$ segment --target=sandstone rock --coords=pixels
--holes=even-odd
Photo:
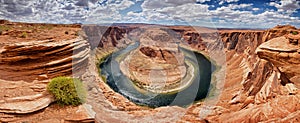
[[[5,102],[0,103],[0,112],[5,113],[15,113],[22,114],[31,113],[37,111],[46,107],[52,102],[54,101],[54,97],[51,95],[44,95],[40,94],[38,95],[26,96],[22,97],[10,98],[5,100]]]
[[[78,110],[75,112],[76,113],[70,116],[67,116],[65,119],[65,121],[78,122],[85,123],[94,122],[95,114],[95,113],[92,109],[91,111],[91,106],[86,104],[85,104],[78,106]]]
[[[282,110],[286,110],[286,107],[282,107],[283,104],[278,104],[277,100],[289,100],[287,96],[281,96],[284,95],[288,95],[283,91],[287,90],[283,85],[291,83],[291,80],[297,81],[298,76],[289,77],[289,73],[296,70],[297,66],[291,67],[286,67],[290,64],[294,63],[294,65],[299,64],[293,60],[297,55],[293,53],[300,49],[296,46],[288,43],[290,42],[283,37],[280,37],[295,29],[294,27],[284,26],[280,26],[266,31],[253,33],[253,34],[262,36],[254,41],[252,35],[250,40],[239,39],[237,43],[243,43],[242,47],[236,47],[232,50],[241,51],[243,52],[234,52],[230,50],[226,53],[229,54],[227,62],[230,66],[225,69],[231,70],[227,75],[229,77],[226,83],[231,83],[241,81],[243,85],[236,95],[228,102],[235,105],[231,105],[231,113],[223,114],[220,116],[215,116],[216,119],[207,118],[211,121],[234,122],[241,122],[246,120],[250,122],[267,121],[279,122],[281,118],[271,118],[274,111],[277,111],[276,116],[272,116],[273,117],[287,116],[288,113],[279,112]],[[236,77],[237,73],[232,73],[232,70],[236,71],[242,66],[237,67],[237,63],[242,63],[244,73],[243,80],[230,78],[231,75]],[[299,100],[297,96],[293,97],[295,102],[287,102],[283,105],[291,105],[295,106]],[[266,110],[258,105],[266,105],[270,104]],[[222,37],[225,41],[233,37]],[[234,118],[228,119],[224,119],[220,118],[230,117],[234,115]],[[224,91],[229,92],[233,89],[228,86],[230,89]],[[288,110],[294,114],[296,110]],[[293,114],[292,119],[298,119]],[[242,56],[244,60],[239,60]],[[248,45],[255,43],[257,45]],[[254,54],[257,53],[259,58]],[[259,44],[259,48],[256,48]],[[266,60],[258,59],[262,58]],[[262,112],[257,112],[262,110]],[[280,64],[280,67],[277,65]]]
[[[87,38],[92,49],[94,49],[98,47],[103,48],[115,47],[119,47],[123,45],[123,43],[129,44],[127,43],[131,42],[129,39],[128,41],[126,37],[128,33],[129,32],[137,28],[138,27],[129,27],[123,26],[125,27],[115,26],[108,26],[110,27],[102,26],[94,26],[86,25],[82,27],[82,29],[85,33],[86,31]]]
[[[177,44],[173,43],[177,40],[172,37],[166,32],[159,29],[148,29],[143,35],[140,40],[140,46],[137,50],[131,51],[129,55],[125,57],[123,61],[120,63],[120,67],[123,73],[130,78],[135,81],[138,86],[147,90],[155,92],[161,90],[165,90],[171,86],[180,84],[180,80],[186,75],[187,68],[185,66],[184,56],[182,52],[179,51]]]
[[[294,45],[298,45],[298,43],[300,39],[300,34],[289,34],[284,36],[290,41],[288,42]],[[294,31],[292,31],[298,33],[300,32]]]
[[[233,33],[234,32],[221,32],[224,34],[220,36],[224,39],[225,46],[228,43],[227,49],[230,51],[238,51],[232,53],[236,59],[229,60],[228,62],[231,66],[225,69],[229,70],[227,79],[225,80],[230,82],[227,82],[234,85],[227,86],[228,90],[233,90],[232,87],[236,88],[235,84],[241,82],[244,75],[241,75],[241,73],[245,73],[245,79],[247,79],[247,75],[252,70],[256,69],[257,73],[259,71],[262,73],[269,73],[268,75],[262,76],[258,73],[252,77],[252,81],[246,82],[249,84],[245,84],[247,89],[247,94],[252,93],[251,99],[247,97],[250,95],[245,95],[244,94],[245,98],[241,100],[245,108],[251,107],[256,104],[253,98],[262,99],[265,97],[268,97],[260,103],[264,103],[268,99],[273,98],[273,94],[277,94],[277,87],[273,88],[275,82],[271,81],[278,79],[279,74],[275,71],[273,69],[272,65],[269,65],[269,67],[265,67],[266,63],[264,62],[257,62],[260,61],[255,54],[256,47],[260,45],[265,40],[273,38],[277,36],[283,35],[288,32],[278,30],[278,32],[274,31],[265,32],[263,31],[251,31],[249,32],[245,31]],[[176,31],[182,33],[183,41],[187,41],[187,43],[189,39],[192,42],[190,46],[194,45],[196,49],[202,49],[196,46],[201,45],[203,51],[207,50],[206,40],[198,40],[197,37],[202,39],[206,36],[214,36],[209,34],[198,34],[190,32],[188,34],[187,30],[182,29],[176,29]],[[141,50],[143,51],[137,51],[140,53],[138,57],[153,58],[158,56],[155,47],[150,47],[154,44],[148,43],[152,45],[146,47]],[[220,114],[223,116],[229,116],[228,112]],[[192,115],[187,115],[187,117],[194,118],[196,119],[196,117]],[[215,45],[209,48],[216,47],[221,47],[222,45]],[[118,120],[111,116],[110,121]],[[257,96],[260,92],[264,92],[261,96]],[[124,118],[125,113],[122,115],[117,115]],[[243,69],[238,67],[243,64]],[[143,61],[141,65],[148,62]],[[256,82],[254,81],[258,80],[263,83]],[[258,118],[262,114],[257,114]],[[239,117],[241,121],[243,117]],[[185,119],[181,121],[189,121]],[[223,92],[228,94],[228,91]],[[227,37],[228,41],[225,41]],[[236,83],[230,83],[231,81]],[[229,59],[232,57],[228,56]],[[246,72],[241,72],[241,70],[244,71]],[[232,52],[227,52],[229,54]],[[280,32],[280,34],[276,33]],[[256,72],[252,72],[253,74]],[[169,107],[170,109],[173,107]],[[192,108],[190,110],[194,110]],[[142,119],[138,119],[139,121]],[[216,120],[221,121],[223,120]],[[217,121],[213,120],[211,121]],[[253,75],[248,75],[249,76]]]
[[[280,37],[271,40],[259,46],[256,52],[260,58],[265,59],[269,61],[276,66],[281,73],[285,75],[285,76],[288,80],[284,83],[288,83],[290,82],[294,83],[297,88],[300,88],[300,82],[299,80],[295,78],[299,78],[300,72],[297,68],[300,68],[300,54],[296,51],[300,48],[294,45],[290,44],[289,44],[288,40],[284,37]]]
[[[294,84],[290,83],[286,84],[285,86],[287,89],[289,94],[291,95],[292,94],[296,94],[298,90],[295,86]]]
[[[86,40],[80,38],[64,41],[56,41],[48,40],[40,41],[22,42],[13,44],[9,44],[3,47],[0,51],[0,79],[18,81],[16,80],[32,81],[36,79],[39,80],[43,80],[57,76],[70,75],[72,74],[72,70],[85,69],[88,55],[89,47]]]
[[[54,97],[47,92],[46,87],[49,79],[58,76],[71,75],[74,70],[77,73],[73,75],[79,74],[84,72],[86,68],[89,49],[86,41],[79,37],[75,39],[63,41],[54,41],[50,40],[38,41],[31,41],[7,44],[1,47],[0,54],[0,81],[1,85],[0,89],[6,93],[0,94],[0,112],[6,113],[19,114],[25,114],[35,112],[45,108],[54,101]]]
[[[217,121],[228,122],[242,122],[246,121],[251,122],[259,122],[266,121],[279,122],[291,120],[292,121],[296,121],[299,117],[298,118],[299,111],[298,113],[299,107],[298,108],[299,102],[299,95],[295,96],[296,95],[292,95],[288,96],[280,96],[274,99],[275,100],[270,100],[266,103],[258,105],[254,105],[248,108],[243,109],[238,111],[225,113],[221,115],[217,116],[210,116],[206,119],[211,122]],[[282,120],[283,117],[288,117],[284,120]]]

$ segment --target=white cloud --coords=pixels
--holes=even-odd
[[[202,3],[211,1],[209,0],[196,0],[196,2]]]
[[[286,14],[291,14],[297,10],[298,9],[300,9],[300,1],[298,0],[282,0],[278,3],[274,2],[270,2],[269,5],[272,6],[276,7],[277,8],[279,12],[288,13]]]
[[[230,4],[227,6],[231,9],[238,9],[250,7],[254,4]]]
[[[221,5],[225,3],[226,2],[227,3],[238,2],[240,0],[220,0],[219,5]]]
[[[253,4],[237,4],[231,3],[226,6],[222,6],[214,10],[208,10],[209,5],[189,3],[185,4],[181,4],[176,6],[171,6],[170,4],[164,5],[160,5],[153,7],[156,5],[148,6],[144,6],[142,13],[137,13],[129,12],[127,18],[135,18],[131,20],[140,21],[151,22],[161,20],[169,20],[170,22],[175,20],[184,21],[188,23],[201,22],[202,25],[203,23],[210,24],[214,24],[219,27],[250,27],[248,28],[258,27],[262,28],[265,27],[267,28],[275,26],[278,24],[295,23],[300,18],[295,17],[291,17],[282,13],[276,11],[270,10],[271,11],[266,11],[260,14],[253,14],[253,11],[258,11],[260,8],[253,8]],[[216,18],[217,20],[211,23],[211,18]],[[236,2],[236,0],[226,1],[224,2]],[[241,10],[239,9],[246,9],[247,10]],[[207,26],[206,24],[202,26]]]
[[[121,19],[121,15],[120,15],[119,11],[126,9],[134,4],[134,2],[127,0],[116,0],[118,1],[110,0],[106,1],[102,0],[67,0],[69,1],[63,0],[28,0],[0,0],[0,18],[4,19],[8,19],[14,21],[40,22],[53,23],[72,23],[83,22],[88,21],[86,22],[100,23],[104,20],[116,21]],[[104,6],[97,3],[106,3]]]
[[[157,8],[153,10],[148,8],[150,7],[148,6],[142,6],[144,11],[141,14],[149,21],[153,21],[166,20],[173,21],[175,20],[180,21],[187,22],[187,23],[199,20],[209,19],[208,14],[208,5],[201,4],[187,3],[188,4],[183,4],[175,6],[166,6],[161,8]]]
[[[223,0],[226,1],[227,3],[234,2],[238,2],[240,0]]]
[[[145,0],[143,4],[142,3],[142,8],[147,9],[154,9],[168,7],[174,7],[185,4],[194,3],[197,1],[193,0]]]
[[[39,1],[35,0],[0,0],[0,18],[18,21],[64,23],[84,22],[93,23],[133,22],[140,23],[144,23],[163,22],[163,24],[176,24],[176,22],[185,22],[193,24],[199,24],[203,26],[209,26],[206,24],[215,24],[220,27],[224,26],[235,27],[271,27],[280,24],[290,23],[299,25],[300,22],[299,17],[295,17],[291,16],[293,12],[300,8],[300,2],[293,0],[286,0],[278,2],[270,2],[269,5],[276,7],[279,11],[267,10],[259,14],[252,13],[261,9],[262,8],[253,8],[253,4],[237,4],[238,0],[222,0],[219,2],[228,3],[226,6],[221,6],[214,10],[209,10],[208,8],[213,6],[204,4],[204,2],[211,0],[145,0],[142,5],[142,12],[135,12],[131,11],[122,16],[119,12],[134,5],[133,0],[110,0],[106,1],[102,0],[84,0],[86,1],[78,0],[42,0]],[[196,4],[196,2],[203,3],[201,4]]]
[[[252,4],[239,4],[241,5],[235,4],[229,4],[228,6],[224,6],[220,7],[215,10],[208,11],[210,15],[211,13],[211,17],[216,18],[223,21],[216,23],[217,26],[224,27],[228,26],[228,24],[229,23],[231,24],[230,26],[233,27],[252,27],[269,28],[277,25],[278,24],[284,24],[288,23],[297,24],[296,22],[299,22],[299,18],[295,17],[289,17],[291,16],[277,11],[269,10],[271,11],[266,10],[265,12],[258,14],[254,14],[252,10],[256,11],[260,9],[258,8],[252,8]],[[249,8],[247,9],[242,11],[241,8]],[[223,22],[228,22],[227,24]],[[221,25],[224,24],[226,25]]]
[[[118,4],[112,4],[108,5],[109,7],[116,8],[119,10],[123,10],[135,4],[134,3],[134,2],[127,0],[123,0]]]

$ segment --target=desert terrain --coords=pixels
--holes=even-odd
[[[291,36],[293,32],[300,32],[300,30],[291,25],[281,25],[265,30],[215,29],[202,27],[182,26],[170,26],[139,24],[102,26],[95,25],[65,24],[44,24],[12,22],[5,20],[0,20],[0,29],[0,122],[110,122],[220,122],[299,122],[300,110],[300,72],[300,55],[298,42],[299,38]],[[213,74],[216,94],[204,100],[196,101],[187,107],[173,106],[163,106],[155,108],[137,105],[108,86],[99,73],[99,62],[108,55],[130,45],[143,37],[141,32],[153,29],[158,28],[170,33],[178,41],[180,46],[203,54],[216,64],[219,68]],[[46,89],[47,83],[53,78],[59,76],[71,76],[81,79],[84,83],[88,92],[87,101],[79,106],[60,106],[56,104],[55,99]],[[161,65],[168,65],[168,75],[175,78],[167,81],[172,84],[176,82],[181,75],[172,69],[182,69],[184,74],[186,70],[183,66],[182,54],[175,49],[174,54],[179,56],[171,56],[169,51],[174,51],[166,46],[172,45],[163,46],[159,43],[154,47],[152,39],[165,40],[167,37],[159,36],[141,43],[149,49],[137,50],[134,57],[137,63],[148,60],[143,54],[156,57],[155,62]],[[136,73],[139,64],[133,64],[131,69]],[[152,54],[161,51],[162,55]],[[174,64],[175,57],[178,61]],[[144,39],[149,38],[144,35]]]

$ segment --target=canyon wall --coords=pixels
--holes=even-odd
[[[87,65],[87,59],[89,48],[88,42],[81,38],[58,42],[52,40],[36,41],[17,43],[11,44],[3,46],[0,55],[0,71],[1,79],[15,81],[22,80],[26,81],[39,80],[43,80],[57,76],[64,76],[71,75],[73,70],[81,69],[85,69]]]
[[[293,51],[294,53],[289,55],[282,53],[279,56],[263,48],[263,52],[257,49],[263,42],[266,46],[270,45],[265,43],[275,38],[284,36],[294,30],[298,30],[296,28],[288,25],[289,26],[279,26],[266,30],[214,30],[200,31],[191,27],[169,27],[165,30],[174,31],[176,34],[178,39],[190,47],[199,51],[205,51],[217,49],[225,50],[226,56],[226,75],[224,87],[223,86],[220,100],[217,105],[229,110],[221,111],[221,114],[214,114],[207,117],[206,120],[214,122],[218,121],[231,122],[238,122],[247,120],[251,122],[266,121],[276,121],[297,120],[297,116],[299,113],[297,106],[299,101],[299,95],[296,94],[299,87],[299,78],[297,75],[298,66],[293,65],[297,62],[297,50]],[[103,40],[99,40],[104,44],[107,43],[116,44],[123,41],[109,41],[109,36],[105,36]],[[198,115],[198,113],[192,112],[196,109],[191,109],[192,111],[187,113],[182,119],[183,121],[187,117]],[[290,107],[284,107],[281,103],[286,101],[291,100]],[[128,31],[117,31],[122,35],[128,35]],[[270,107],[274,111],[264,109],[264,105]],[[289,117],[284,120],[279,120],[278,117]],[[282,110],[288,110],[288,112],[279,112]],[[228,115],[235,118],[228,119]],[[110,34],[115,33],[111,29]],[[126,27],[122,29],[131,28],[132,27]],[[281,39],[283,42],[288,42],[282,39]],[[274,45],[278,42],[274,41]],[[120,30],[117,27],[116,30]],[[292,49],[290,46],[288,49]]]
[[[221,36],[227,50],[227,74],[226,83],[224,88],[230,88],[230,90],[223,90],[230,92],[232,97],[229,101],[230,106],[232,109],[231,113],[227,113],[209,120],[214,121],[239,122],[246,120],[250,122],[267,121],[274,121],[281,122],[290,120],[298,121],[297,116],[299,113],[297,106],[299,103],[299,95],[297,95],[297,88],[292,84],[287,84],[294,77],[297,72],[291,72],[292,71],[297,71],[299,67],[290,65],[288,64],[292,64],[290,59],[286,58],[293,54],[290,52],[280,57],[274,54],[282,54],[271,49],[273,54],[266,51],[267,47],[276,45],[278,49],[284,49],[293,50],[293,47],[288,47],[284,48],[288,41],[284,36],[297,28],[290,26],[278,26],[276,27],[265,31],[233,32],[221,32]],[[237,82],[242,84],[235,88],[241,88],[236,90],[230,86]],[[282,103],[288,100],[292,101],[288,103],[289,107],[285,107]],[[263,106],[267,107],[273,110],[266,110]],[[285,119],[281,119],[277,117],[289,117]],[[234,115],[234,118],[229,119],[227,118]],[[287,112],[280,112],[283,110],[287,110]],[[295,60],[295,55],[291,58]],[[282,71],[283,66],[289,66],[284,68]],[[279,66],[278,63],[282,63]],[[293,73],[293,75],[288,74]]]

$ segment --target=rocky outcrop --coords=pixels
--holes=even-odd
[[[124,58],[120,64],[120,67],[123,73],[134,81],[135,81],[138,86],[147,90],[155,92],[162,90],[171,90],[174,88],[178,88],[179,84],[182,84],[180,80],[186,75],[187,67],[186,69],[183,53],[179,51],[178,47],[179,46],[175,43],[177,39],[175,39],[166,32],[161,30],[157,28],[158,29],[150,29],[145,32],[141,37],[140,42],[140,46],[136,50],[132,51],[129,55]]]
[[[265,42],[274,38],[278,37],[283,36],[292,32],[298,29],[293,26],[289,25],[279,25],[275,27],[270,29],[266,30],[262,40],[262,42]]]
[[[265,59],[269,61],[275,66],[277,67],[279,71],[282,75],[281,83],[284,85],[288,83],[294,83],[298,89],[299,87],[300,89],[300,70],[299,72],[300,65],[300,61],[299,63],[300,57],[299,51],[299,47],[300,46],[289,43],[289,40],[285,37],[279,37],[271,40],[259,46],[256,52],[260,58]]]
[[[81,38],[74,39],[65,41],[59,41],[61,42],[51,40],[37,41],[25,42],[10,44],[6,45],[1,48],[0,57],[0,79],[17,81],[20,80],[28,81],[39,80],[44,80],[58,76],[71,75],[73,70],[83,69],[86,67],[87,59],[89,48],[87,41]]]
[[[87,66],[89,54],[90,49],[87,41],[80,37],[71,40],[59,41],[46,40],[40,41],[34,41],[15,43],[5,45],[1,47],[0,54],[0,75],[1,91],[6,92],[0,94],[0,112],[2,113],[23,114],[35,112],[45,108],[54,101],[54,98],[46,89],[47,84],[51,78],[58,76],[68,76],[73,75],[75,76],[84,73]]]
[[[225,48],[228,50],[234,50],[238,53],[244,53],[245,48],[246,49],[251,50],[248,52],[254,52],[257,46],[258,46],[262,43],[262,39],[264,35],[264,32],[262,31],[236,31],[229,32],[225,31],[223,32],[221,31],[220,35],[221,39],[224,44],[224,48]]]
[[[118,26],[102,26],[88,25],[84,25],[82,28],[86,35],[90,45],[92,49],[96,48],[97,47],[103,48],[116,47],[121,47],[125,45],[123,44],[128,45],[130,42],[130,40],[128,40],[127,36],[129,32],[135,29],[136,29],[136,27]]]
[[[291,32],[290,34],[286,35],[285,34],[285,39],[286,37],[289,41],[289,43],[296,45],[298,44],[300,39],[300,35],[299,32],[295,31]]]
[[[296,28],[289,26],[278,26],[272,29],[264,31],[258,48],[249,45],[244,49],[236,49],[237,47],[233,50],[243,50],[245,51],[233,55],[228,61],[233,58],[242,58],[243,60],[234,61],[241,64],[228,63],[230,68],[226,69],[242,69],[239,71],[244,71],[243,77],[239,81],[241,82],[241,86],[238,92],[233,94],[232,99],[228,102],[231,106],[231,112],[223,114],[219,116],[213,116],[208,118],[209,121],[239,122],[243,121],[256,122],[262,121],[273,122],[299,121],[297,114],[298,114],[296,106],[299,105],[299,94],[297,82],[293,78],[297,78],[297,64],[298,46],[291,43],[284,36]],[[247,40],[238,40],[238,42],[247,42]],[[230,117],[233,116],[235,117],[227,120],[226,117]],[[228,77],[227,82],[232,81]],[[285,119],[280,119],[283,117],[288,117]],[[239,67],[233,67],[232,64]],[[230,49],[227,53],[231,53]],[[232,74],[227,76],[233,76]],[[229,92],[229,90],[224,90]],[[294,82],[290,81],[294,80]]]
[[[256,48],[263,43],[271,39],[290,33],[290,30],[294,30],[294,27],[286,26],[278,26],[278,27],[264,31],[265,30],[219,30],[219,36],[215,35],[215,32],[198,32],[191,29],[170,27],[169,28],[179,34],[182,42],[187,42],[188,46],[197,50],[204,51],[206,52],[213,49],[224,50],[226,51],[226,72],[225,86],[219,88],[224,90],[223,91],[217,105],[220,107],[216,109],[212,108],[207,110],[213,112],[218,112],[217,110],[222,109],[222,112],[211,114],[204,119],[213,122],[218,122],[222,121],[226,122],[238,122],[248,120],[254,122],[271,120],[278,121],[278,119],[269,117],[288,117],[287,119],[295,119],[297,108],[275,107],[286,100],[293,100],[294,102],[289,104],[293,107],[298,105],[297,101],[299,98],[296,94],[294,87],[294,85],[289,83],[284,86],[280,83],[286,80],[284,73],[281,73],[279,69],[270,61],[260,59],[255,52]],[[196,104],[187,109],[187,111],[179,121],[191,121],[204,122],[204,120],[199,117],[201,110],[203,110],[202,106],[196,106]],[[159,56],[157,51],[155,48],[147,46],[139,49],[137,52],[140,58],[144,57],[147,58],[154,58]],[[274,110],[270,111],[262,107],[267,106]],[[236,116],[228,120],[228,116]],[[168,107],[170,111],[175,107]],[[280,112],[283,110],[288,110],[288,112]],[[284,95],[284,94],[293,94],[290,96]],[[224,45],[224,49],[220,48]],[[255,113],[251,111],[255,109]],[[275,115],[271,114],[279,113]],[[220,42],[224,44],[219,44]]]
[[[0,107],[0,112],[5,113],[13,113],[22,114],[31,113],[47,107],[50,103],[54,101],[54,99],[52,95],[48,94],[35,94],[37,95],[32,95],[16,97],[12,98],[7,98],[3,100],[1,100]]]

